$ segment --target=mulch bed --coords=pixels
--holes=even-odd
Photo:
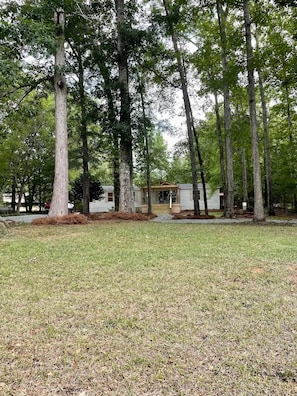
[[[180,213],[178,214],[174,214],[173,218],[174,220],[191,219],[215,219],[216,217],[212,215],[207,215],[203,214],[199,215],[195,215],[190,213],[183,214],[185,213]]]
[[[194,215],[194,212],[191,210],[185,210],[180,213],[173,216],[173,219],[177,220],[188,219],[209,219],[224,218],[223,211],[221,216],[219,217],[212,215],[211,214],[211,210],[210,210],[208,215],[202,213],[199,215]],[[234,218],[253,218],[253,213],[251,212],[247,212],[237,211],[235,212],[234,213]],[[217,212],[219,211],[214,211]]]
[[[99,221],[110,220],[117,220],[140,221],[147,221],[157,216],[139,213],[134,213],[112,212],[105,212],[103,213],[93,213],[87,216],[79,213],[75,213],[63,216],[55,217],[46,217],[32,220],[32,225],[52,225],[67,224],[71,225],[76,224],[86,224],[95,222]]]

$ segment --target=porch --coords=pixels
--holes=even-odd
[[[180,198],[179,187],[176,185],[164,182],[159,185],[153,186],[151,188],[151,196],[152,212],[155,214],[159,214],[180,213]],[[148,213],[148,188],[144,187],[142,190],[142,204],[141,209],[142,213]]]

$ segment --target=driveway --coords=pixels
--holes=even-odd
[[[212,219],[192,219],[186,218],[184,219],[174,220],[170,214],[160,214],[155,218],[149,221],[152,222],[165,223],[170,223],[174,224],[178,223],[183,224],[187,223],[202,224],[232,224],[253,223],[253,218],[236,218],[230,219],[221,217]],[[285,219],[277,219],[269,218],[262,224],[292,225],[297,226],[297,219],[294,218],[289,220]]]
[[[218,224],[239,223],[248,223],[252,222],[252,218],[243,218],[229,219],[225,218],[203,219],[192,219],[188,218],[182,219],[173,219],[171,215],[169,214],[160,214],[155,218],[151,220],[151,222],[172,223],[176,224],[177,223],[184,223],[214,224]]]
[[[46,217],[48,215],[46,214],[28,214],[24,215],[17,215],[0,217],[0,221],[12,220],[13,221],[21,223],[31,223],[34,219]]]

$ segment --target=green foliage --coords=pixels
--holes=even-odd
[[[167,179],[172,183],[176,184],[187,183],[192,183],[191,172],[191,167],[190,163],[189,156],[184,157],[180,156],[176,156],[174,155],[170,162],[169,167]]]
[[[0,153],[1,175],[1,184],[6,190],[10,191],[13,179],[18,192],[28,192],[31,201],[36,200],[41,203],[48,198],[51,193],[53,177],[54,161],[54,139],[53,98],[39,98],[38,95],[30,94],[21,104],[17,111],[8,115],[4,120],[1,130],[1,149]]]
[[[136,151],[138,155],[136,168],[137,172],[136,179],[136,184],[140,186],[146,185],[146,177],[145,179],[146,165],[147,167],[146,161],[149,161],[151,180],[151,184],[158,184],[162,180],[167,180],[167,175],[169,164],[167,148],[166,144],[162,135],[159,131],[151,130],[147,131],[148,135],[149,153],[146,153],[145,140],[143,135],[139,135],[137,141],[137,151]]]

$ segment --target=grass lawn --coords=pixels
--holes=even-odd
[[[145,395],[242,396],[261,395],[280,396],[297,395],[297,227],[242,225],[169,224],[106,221],[87,225],[63,226],[38,226],[26,225],[10,228],[8,233],[0,238],[0,395],[22,396],[65,395],[95,396],[100,395]]]

